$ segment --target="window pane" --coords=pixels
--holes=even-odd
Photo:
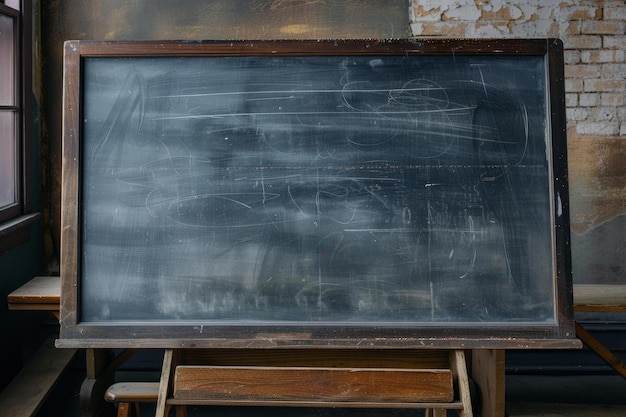
[[[15,70],[14,29],[14,19],[5,15],[0,15],[0,105],[15,105],[15,96],[14,92],[15,84]]]
[[[0,153],[0,209],[16,203],[16,150],[15,113],[7,111],[0,111],[0,149],[2,150]]]
[[[5,5],[6,5],[16,10],[20,10],[20,0],[5,0]]]

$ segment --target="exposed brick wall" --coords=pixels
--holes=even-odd
[[[566,79],[568,125],[579,135],[619,136],[626,138],[626,58],[626,0],[516,0],[412,0],[410,10],[411,30],[414,37],[510,37],[529,38],[558,37],[562,39],[565,47]]]

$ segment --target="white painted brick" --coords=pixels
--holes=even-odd
[[[618,109],[618,119],[620,123],[620,135],[624,136],[624,129],[626,126],[626,107],[621,107],[619,108]]]
[[[605,122],[610,121],[616,119],[617,115],[616,116],[617,111],[615,107],[597,107],[590,110],[589,117],[590,121]]]
[[[418,7],[422,8],[427,11],[436,10],[447,10],[451,4],[458,3],[458,1],[454,0],[445,0],[441,1],[433,0],[413,0],[413,7]]]
[[[591,77],[596,78],[601,77],[601,65],[591,64],[581,64],[577,65],[565,65],[565,76],[568,78],[587,78]]]
[[[574,108],[570,108],[566,109],[566,116],[568,120],[573,121],[582,121],[586,120],[589,116],[589,110],[585,108],[575,107]]]
[[[620,130],[620,125],[616,122],[580,122],[576,124],[576,129],[577,133],[585,135],[601,135],[603,136],[608,135],[612,136],[618,134]]]
[[[556,21],[545,19],[539,19],[520,23],[516,22],[511,28],[511,32],[514,36],[525,37],[561,37],[561,26]]]
[[[581,27],[582,33],[587,34],[594,34],[621,35],[625,33],[626,26],[626,22],[621,21],[617,20],[584,20]]]
[[[574,21],[595,20],[601,18],[602,14],[602,8],[598,1],[593,5],[589,2],[575,1],[567,5],[563,4],[559,7],[558,18],[565,20],[576,20]]]
[[[613,92],[624,89],[624,80],[612,79],[584,79],[584,92]]]
[[[602,93],[600,102],[602,106],[624,106],[624,92],[615,93]]]
[[[619,49],[623,50],[626,49],[626,35],[618,36],[602,35],[602,47],[606,49]],[[626,8],[626,4],[624,7]]]
[[[575,64],[580,63],[580,51],[578,50],[565,50],[564,53],[564,62],[566,65],[569,64]]]
[[[600,104],[600,95],[597,93],[584,93],[579,95],[579,105],[583,107],[594,107]]]
[[[442,13],[440,9],[435,9],[425,8],[422,6],[410,7],[410,22],[421,22],[428,21],[432,22],[437,21],[441,21]]]
[[[569,49],[598,49],[602,47],[602,36],[598,35],[570,35],[563,38],[564,48]]]
[[[414,22],[410,24],[410,27],[412,36],[420,36],[424,35],[424,32],[423,23],[419,22]]]
[[[565,91],[568,92],[583,92],[584,90],[584,84],[582,79],[565,78]]]
[[[506,21],[500,21],[497,25],[493,21],[492,24],[486,24],[481,22],[475,23],[468,23],[467,28],[467,36],[471,38],[491,38],[504,37],[506,38],[511,37],[510,29],[508,27]]]
[[[567,108],[572,108],[577,106],[578,104],[578,94],[574,93],[566,93],[565,98],[565,104]]]
[[[604,5],[603,14],[603,20],[615,20],[626,21],[626,4],[623,3],[623,1],[617,1],[615,2],[608,2]]]
[[[481,13],[477,6],[472,2],[457,2],[456,6],[450,6],[447,11],[444,12],[443,15],[446,20],[469,21],[477,21],[481,17]]]
[[[626,80],[626,63],[622,63],[620,64],[603,64],[601,70],[602,77],[606,79]]]
[[[581,52],[581,61],[584,63],[599,63],[624,62],[624,50],[586,50]]]

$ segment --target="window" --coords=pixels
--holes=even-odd
[[[28,238],[28,227],[38,216],[31,213],[29,189],[30,185],[31,122],[30,118],[31,84],[31,35],[30,14],[30,0],[0,0],[0,252],[5,251]]]

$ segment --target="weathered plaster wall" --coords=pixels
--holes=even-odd
[[[563,40],[565,49],[566,98],[567,109],[573,266],[575,282],[626,282],[626,2],[622,0],[563,0],[557,1],[529,0],[412,0],[410,7],[411,32],[414,37],[510,37],[531,38],[558,37]]]

